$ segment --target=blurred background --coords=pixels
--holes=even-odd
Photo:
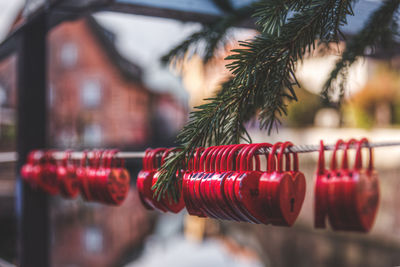
[[[148,147],[173,146],[176,135],[187,120],[191,109],[212,95],[229,73],[224,67],[229,50],[238,47],[238,40],[250,39],[256,33],[250,29],[233,29],[227,46],[205,65],[196,53],[177,66],[163,66],[159,59],[201,26],[197,23],[158,17],[106,12],[97,12],[58,24],[47,35],[48,130],[50,147],[58,149],[78,149],[100,147],[116,147],[122,150],[140,151]],[[184,211],[175,216],[146,211],[141,204],[134,185],[123,206],[115,207],[53,197],[50,204],[51,265],[63,267],[86,266],[338,266],[400,266],[400,212],[398,208],[400,184],[400,149],[396,147],[375,150],[375,166],[381,178],[381,202],[375,225],[369,234],[337,232],[313,229],[313,175],[316,167],[317,153],[302,155],[300,167],[307,177],[307,196],[300,215],[294,226],[289,228],[220,221],[191,217]],[[342,41],[328,53],[315,51],[298,65],[297,74],[301,87],[296,90],[300,101],[290,104],[289,111],[278,131],[269,136],[264,131],[260,131],[256,119],[247,125],[254,142],[290,140],[296,144],[318,144],[320,139],[331,144],[339,138],[366,137],[376,141],[400,140],[400,93],[399,58],[364,58],[355,63],[349,71],[345,101],[341,108],[323,105],[318,95],[328,75],[346,44]],[[0,152],[16,151],[17,71],[18,53],[13,53],[0,61]],[[15,202],[16,183],[14,163],[0,163],[0,267],[2,261],[16,263],[16,242],[17,238]],[[6,1],[0,0],[0,42],[24,21],[27,9],[32,8],[22,0]],[[141,161],[129,161],[128,166],[134,182],[141,167]]]

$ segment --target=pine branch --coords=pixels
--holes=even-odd
[[[183,42],[175,47],[167,54],[162,57],[161,60],[164,64],[169,63],[175,63],[181,60],[189,53],[195,53],[201,56],[204,62],[208,62],[219,48],[224,47],[226,43],[229,39],[226,35],[228,29],[238,24],[244,20],[249,18],[254,11],[253,6],[247,6],[231,11],[227,15],[220,18],[214,23],[207,25],[203,25],[201,30],[192,34]]]
[[[347,43],[346,48],[341,58],[339,59],[331,73],[329,78],[325,84],[322,95],[325,100],[329,102],[330,99],[333,92],[333,85],[338,83],[338,78],[341,78],[338,85],[340,92],[339,104],[343,97],[345,89],[346,79],[349,67],[360,57],[364,56],[366,50],[377,46],[386,47],[390,44],[394,44],[393,36],[397,33],[398,28],[395,13],[399,6],[400,0],[387,0],[373,13],[361,31],[350,40]]]
[[[257,108],[261,109],[259,116],[261,128],[267,128],[270,132],[276,123],[279,116],[286,113],[285,99],[292,100],[296,98],[293,86],[296,82],[295,74],[295,64],[298,60],[302,60],[304,53],[314,48],[315,44],[315,40],[320,39],[330,41],[337,41],[338,36],[339,26],[346,22],[345,17],[353,12],[350,6],[352,1],[341,1],[333,0],[327,1],[315,1],[301,9],[301,12],[295,13],[282,27],[280,36],[262,34],[252,40],[241,43],[242,49],[233,50],[234,54],[228,57],[233,62],[227,65],[234,75],[233,86],[248,88],[247,90],[253,90],[257,100],[260,99],[261,103]]]
[[[227,67],[233,75],[232,79],[225,83],[217,95],[191,113],[190,119],[177,138],[183,145],[183,151],[168,160],[161,168],[161,174],[156,185],[158,198],[168,192],[172,192],[171,185],[176,183],[175,174],[179,167],[178,162],[185,160],[186,155],[191,154],[195,147],[202,146],[236,143],[246,136],[244,122],[251,118],[260,110],[259,117],[261,126],[271,131],[278,121],[278,117],[286,113],[285,100],[297,100],[293,86],[296,82],[295,71],[295,63],[303,58],[304,54],[315,46],[315,40],[336,41],[339,34],[339,26],[346,23],[346,16],[352,13],[351,6],[352,0],[312,0],[304,6],[295,6],[299,10],[283,24],[278,23],[273,27],[264,27],[268,29],[274,29],[274,33],[279,32],[279,36],[273,34],[263,33],[251,40],[239,43],[242,48],[234,50],[232,55],[226,58],[233,61]]]
[[[260,28],[263,33],[280,36],[280,30],[284,24],[285,24],[290,11],[294,11],[298,12],[304,7],[309,5],[311,1],[309,0],[265,0],[255,4],[256,10],[253,15],[256,19],[256,23]]]

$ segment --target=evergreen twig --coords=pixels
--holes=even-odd
[[[278,117],[286,113],[286,100],[297,100],[293,87],[296,83],[295,70],[295,65],[298,60],[302,60],[305,53],[315,48],[315,40],[322,40],[328,42],[337,41],[340,33],[339,27],[346,23],[346,16],[353,13],[351,6],[353,0],[312,0],[292,4],[288,1],[286,5],[268,11],[261,5],[265,12],[271,12],[278,15],[270,21],[266,17],[261,17],[257,22],[266,30],[250,41],[240,42],[241,49],[232,50],[233,54],[226,58],[232,61],[227,66],[234,76],[224,84],[218,94],[192,112],[188,123],[179,134],[178,139],[182,144],[183,150],[167,160],[161,168],[161,174],[155,186],[158,197],[172,191],[171,185],[176,184],[176,172],[187,155],[192,153],[195,147],[225,144],[237,143],[246,136],[244,122],[253,117],[259,109],[260,126],[271,131],[275,125],[279,122]],[[294,11],[294,15],[287,19],[287,15],[290,10]],[[267,25],[273,22],[273,26]],[[257,10],[258,14],[263,11]]]
[[[324,86],[324,89],[322,93],[323,98],[327,101],[332,98],[331,96],[333,92],[333,85],[338,83],[339,93],[339,104],[343,97],[345,89],[346,79],[349,67],[360,57],[364,55],[365,51],[368,49],[372,50],[376,46],[384,47],[388,48],[396,42],[393,38],[397,33],[398,28],[395,13],[399,6],[400,0],[386,0],[373,14],[366,23],[361,31],[346,43],[346,48],[341,57],[336,63],[335,67],[331,72],[329,77]]]

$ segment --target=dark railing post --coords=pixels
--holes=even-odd
[[[28,152],[33,149],[42,148],[46,147],[46,58],[46,34],[47,30],[46,19],[46,15],[41,15],[31,22],[24,31],[20,33],[18,44],[18,64],[17,68],[18,74],[18,104],[17,127],[17,149],[19,157],[17,167],[17,181],[16,204],[18,226],[18,266],[25,267],[48,267],[50,259],[49,253],[50,245],[49,200],[46,195],[32,189],[22,181],[18,171],[24,162]]]

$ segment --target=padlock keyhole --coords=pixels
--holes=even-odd
[[[290,208],[290,212],[294,212],[294,207],[295,199],[293,198],[291,198],[290,203],[291,207]]]

